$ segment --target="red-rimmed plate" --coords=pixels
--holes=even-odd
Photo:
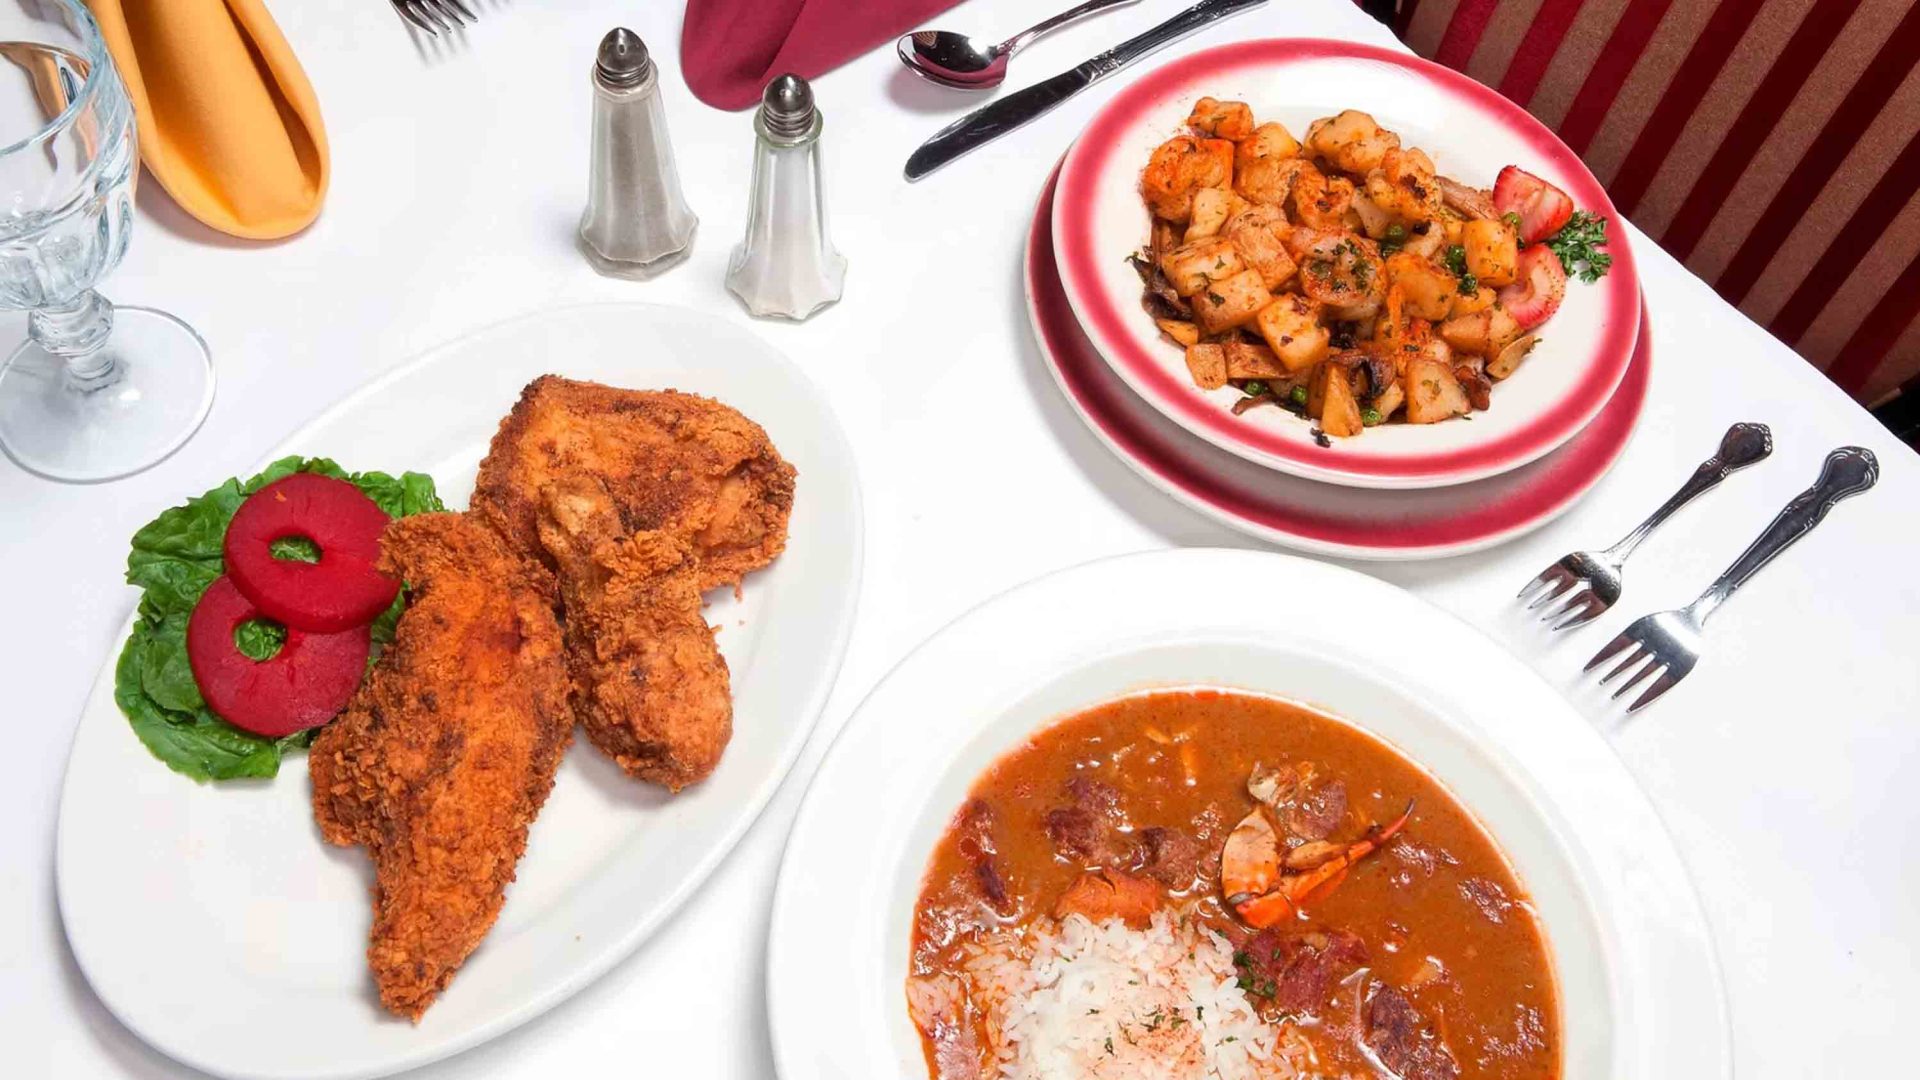
[[[1624,448],[1644,406],[1650,372],[1650,334],[1644,332],[1624,378],[1601,415],[1560,448],[1523,467],[1486,480],[1431,490],[1393,491],[1360,490],[1283,475],[1219,449],[1181,429],[1132,391],[1106,364],[1076,320],[1056,271],[1050,224],[1058,171],[1042,193],[1030,231],[1025,272],[1030,319],[1049,369],[1075,410],[1107,447],[1147,481],[1179,501],[1231,527],[1268,541],[1319,554],[1364,559],[1417,559],[1462,554],[1490,547],[1540,527],[1573,505],[1605,475]]]
[[[1247,101],[1260,121],[1277,120],[1299,135],[1311,120],[1347,108],[1361,109],[1433,158],[1439,171],[1467,183],[1488,187],[1503,165],[1518,164],[1566,190],[1579,207],[1614,218],[1615,212],[1599,182],[1555,135],[1519,107],[1451,69],[1388,50],[1330,40],[1278,39],[1239,43],[1198,52],[1157,69],[1120,92],[1095,117],[1062,163],[1051,226],[1064,293],[1095,348],[1138,395],[1185,429],[1232,454],[1296,476],[1347,486],[1402,489],[1454,485],[1498,475],[1546,456],[1579,432],[1603,410],[1630,367],[1640,324],[1640,297],[1634,260],[1620,229],[1612,230],[1613,268],[1595,285],[1572,282],[1560,311],[1540,330],[1542,341],[1518,372],[1495,388],[1492,409],[1436,425],[1387,424],[1324,448],[1315,443],[1309,423],[1282,410],[1256,410],[1236,418],[1228,409],[1238,390],[1203,391],[1192,384],[1180,348],[1165,341],[1140,306],[1140,282],[1126,259],[1146,241],[1150,217],[1138,194],[1138,178],[1154,147],[1180,130],[1194,100],[1203,95]]]

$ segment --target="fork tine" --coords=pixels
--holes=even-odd
[[[1633,713],[1653,702],[1674,686],[1685,674],[1669,667],[1626,709],[1629,714]]]
[[[1605,674],[1600,680],[1599,685],[1605,685],[1637,665],[1651,654],[1641,643],[1636,641],[1633,648],[1622,658],[1620,662]]]
[[[1526,610],[1531,611],[1535,610],[1565,594],[1579,583],[1569,575],[1563,575],[1555,578],[1549,591],[1544,592],[1527,605]]]
[[[446,0],[426,0],[426,2],[439,11],[450,25],[448,29],[456,31],[464,28],[465,22],[462,17],[462,12]]]
[[[438,32],[432,22],[415,9],[416,0],[393,0],[393,5],[396,11],[407,21],[416,27],[432,36],[438,36]]]
[[[1656,656],[1637,671],[1633,676],[1621,684],[1611,695],[1610,700],[1618,700],[1630,690],[1648,677],[1656,672],[1664,671],[1668,666]]]
[[[1612,657],[1635,643],[1624,630],[1598,652],[1583,668],[1583,672],[1589,672],[1604,663]]]
[[[478,19],[477,15],[471,10],[460,0],[442,0],[443,3],[449,3],[470,21],[477,23]]]
[[[1541,622],[1553,622],[1564,617],[1575,611],[1584,609],[1585,605],[1592,599],[1593,594],[1591,588],[1582,588],[1569,593],[1564,603],[1551,611],[1541,615]]]
[[[1596,593],[1590,590],[1579,598],[1580,608],[1555,625],[1551,629],[1556,632],[1586,623],[1595,618],[1605,610],[1605,605],[1601,604]]]
[[[1530,593],[1556,579],[1556,572],[1560,571],[1560,567],[1556,564],[1550,566],[1529,582],[1516,595],[1516,599],[1525,599]]]

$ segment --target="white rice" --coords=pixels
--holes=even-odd
[[[1116,919],[1099,925],[1075,914],[1058,923],[1044,919],[1020,932],[995,936],[973,947],[966,964],[974,1005],[986,1015],[990,1051],[1002,1080],[1292,1080],[1313,1075],[1313,1054],[1302,1035],[1262,1021],[1238,985],[1229,942],[1181,914],[1162,911],[1145,930],[1132,930]]]

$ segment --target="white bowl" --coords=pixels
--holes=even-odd
[[[1476,814],[1509,857],[1540,915],[1559,983],[1564,1080],[1728,1075],[1726,1030],[1717,970],[1696,900],[1658,819],[1604,741],[1529,670],[1479,635],[1397,589],[1355,573],[1283,556],[1248,552],[1180,551],[1092,563],[1022,587],[965,616],[912,654],[871,696],[837,741],[806,797],[785,855],[770,930],[768,993],[776,1060],[785,1079],[924,1074],[921,1044],[904,1005],[913,911],[931,849],[973,782],[989,764],[1055,719],[1142,690],[1205,685],[1277,696],[1321,708],[1390,743],[1430,772]]]

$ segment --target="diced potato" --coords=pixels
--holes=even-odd
[[[1228,196],[1229,200],[1229,224],[1233,218],[1251,209],[1256,205],[1235,191],[1229,190]]]
[[[1307,146],[1314,154],[1330,162],[1343,171],[1364,176],[1380,166],[1387,151],[1400,145],[1399,137],[1395,133],[1382,129],[1369,114],[1355,110],[1345,110],[1335,116],[1314,121],[1307,131]]]
[[[1439,259],[1452,241],[1448,236],[1443,225],[1437,221],[1415,223],[1407,227],[1407,234],[1402,247],[1402,251],[1431,259]]]
[[[1219,334],[1252,321],[1259,311],[1271,302],[1271,293],[1265,288],[1258,270],[1247,269],[1231,277],[1213,281],[1192,296],[1190,300],[1202,332],[1208,335]]]
[[[1440,336],[1454,351],[1485,357],[1498,356],[1501,350],[1520,336],[1522,329],[1502,305],[1497,303],[1471,314],[1453,317],[1440,325]]]
[[[1403,376],[1406,396],[1406,415],[1408,422],[1418,424],[1433,423],[1470,412],[1471,405],[1466,393],[1450,369],[1436,361],[1421,359],[1409,363]]]
[[[1229,208],[1230,192],[1224,188],[1204,188],[1195,192],[1189,221],[1184,237],[1186,243],[1213,236],[1218,233],[1227,220]]]
[[[1457,317],[1474,314],[1492,306],[1497,298],[1496,291],[1482,284],[1473,294],[1464,294],[1455,292],[1448,317]]]
[[[1237,142],[1248,138],[1255,130],[1252,110],[1246,103],[1237,101],[1220,101],[1210,97],[1202,97],[1195,104],[1187,121],[1189,126],[1206,134]]]
[[[1512,342],[1506,346],[1494,357],[1486,362],[1485,373],[1494,380],[1504,380],[1513,373],[1540,339],[1534,335],[1527,335]]]
[[[1293,376],[1303,376],[1329,353],[1330,330],[1318,322],[1319,306],[1297,294],[1286,294],[1276,298],[1256,315],[1255,327],[1268,346]]]
[[[1403,406],[1406,400],[1402,383],[1397,380],[1390,384],[1369,403],[1383,421],[1389,418]]]
[[[1287,379],[1291,373],[1268,347],[1248,342],[1235,341],[1224,344],[1227,373],[1229,379]]]
[[[1347,437],[1359,434],[1364,428],[1358,402],[1353,391],[1350,373],[1345,366],[1332,359],[1321,363],[1314,373],[1313,386],[1309,389],[1310,408],[1317,403],[1318,411],[1311,413],[1319,422],[1322,431],[1330,436]]]
[[[1225,225],[1225,234],[1247,265],[1261,272],[1263,282],[1270,291],[1277,289],[1295,274],[1296,266],[1286,249],[1282,238],[1289,229],[1283,216],[1275,209],[1260,207],[1235,216]]]
[[[1219,344],[1208,343],[1191,345],[1186,348],[1185,359],[1191,376],[1196,386],[1207,391],[1225,386],[1228,379],[1224,347]]]
[[[1458,279],[1443,267],[1424,257],[1402,251],[1387,258],[1385,268],[1390,290],[1397,289],[1402,293],[1402,314],[1429,320],[1445,319],[1451,314],[1458,291]]]
[[[1462,225],[1460,244],[1464,248],[1467,267],[1484,285],[1496,287],[1512,283],[1515,278],[1518,252],[1516,234],[1505,222],[1497,220],[1473,220]]]
[[[1244,269],[1244,264],[1233,244],[1224,238],[1210,237],[1171,250],[1161,258],[1161,268],[1175,291],[1183,297],[1190,297],[1203,290],[1209,283],[1233,276]]]
[[[1198,343],[1200,335],[1197,327],[1191,322],[1172,319],[1155,319],[1156,325],[1170,338],[1182,346],[1190,346]]]

